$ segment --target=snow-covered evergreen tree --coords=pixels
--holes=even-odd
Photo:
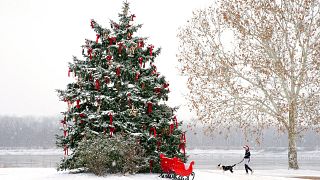
[[[69,63],[69,76],[74,75],[75,79],[73,83],[68,84],[66,90],[57,90],[61,101],[65,101],[68,105],[68,110],[63,112],[64,118],[61,122],[63,126],[63,134],[57,137],[57,145],[64,148],[65,156],[60,165],[60,169],[72,169],[81,167],[83,165],[77,159],[77,148],[80,141],[102,135],[106,138],[112,138],[119,135],[135,137],[136,143],[141,145],[145,149],[148,159],[148,166],[145,171],[159,172],[159,154],[162,153],[169,157],[176,156],[185,160],[185,133],[179,128],[182,122],[177,122],[177,118],[174,114],[175,108],[168,107],[165,103],[168,99],[169,85],[164,76],[160,76],[154,63],[156,56],[160,53],[160,49],[155,49],[154,45],[147,45],[146,38],[134,36],[134,33],[142,26],[133,24],[135,14],[129,14],[129,4],[124,2],[123,11],[119,14],[120,22],[118,23],[111,21],[111,29],[103,28],[95,21],[91,19],[91,27],[96,33],[96,40],[86,40],[82,50],[83,59],[73,58],[73,63]]]

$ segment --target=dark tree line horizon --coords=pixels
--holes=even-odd
[[[56,148],[55,141],[55,136],[59,131],[60,126],[59,121],[62,117],[56,116],[39,117],[29,116],[20,117],[16,116],[0,116],[0,149],[15,148]],[[253,137],[251,138],[247,136],[248,140],[246,142],[244,135],[236,127],[228,137],[224,134],[217,133],[214,137],[205,135],[202,127],[197,127],[191,130],[184,126],[183,128],[187,130],[187,138],[188,148],[193,149],[234,149],[241,148],[244,144],[248,144],[256,149],[269,149],[287,147],[287,134],[278,134],[276,130],[272,129],[268,129],[264,131],[260,145],[256,143]],[[320,137],[319,135],[312,131],[308,131],[303,138],[298,139],[298,146],[305,150],[316,150],[320,148],[320,142],[317,141]]]

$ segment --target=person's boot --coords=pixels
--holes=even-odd
[[[248,173],[248,167],[245,163],[245,169],[247,175]]]

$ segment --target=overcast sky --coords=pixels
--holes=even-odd
[[[92,0],[88,1],[78,0],[0,0],[0,78],[0,115],[16,115],[20,116],[27,115],[46,116],[57,115],[62,111],[66,111],[66,104],[59,101],[55,89],[65,89],[67,83],[73,79],[67,77],[68,63],[72,61],[72,56],[75,55],[82,59],[80,46],[84,44],[84,38],[95,40],[95,34],[90,25],[90,19],[94,19],[105,27],[109,27],[109,19],[118,20],[118,14],[121,10],[122,0]],[[142,23],[143,27],[139,30],[139,34],[150,38],[147,43],[153,44],[157,47],[162,47],[162,53],[155,61],[161,74],[166,76],[170,84],[171,93],[168,104],[172,106],[182,105],[182,109],[178,114],[182,119],[190,116],[183,107],[187,104],[184,100],[185,86],[185,79],[178,76],[176,53],[178,45],[176,35],[179,27],[184,25],[191,16],[194,9],[207,7],[213,0],[129,0],[131,13],[136,15],[135,22]]]

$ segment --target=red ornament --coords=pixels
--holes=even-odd
[[[170,136],[173,132],[174,128],[174,124],[170,124]]]
[[[185,133],[186,132],[182,133],[180,138],[180,142],[185,143],[186,143],[186,140]]]
[[[178,122],[176,116],[174,116],[174,119],[173,117],[176,127],[177,129],[178,127]]]
[[[132,14],[131,17],[131,21],[134,21],[135,16],[136,18],[135,14]]]
[[[159,141],[161,140],[157,141],[157,149],[159,150],[161,145],[161,141]]]
[[[119,27],[120,27],[117,23],[113,22],[113,26],[117,29],[119,29]],[[112,26],[112,28],[113,28],[113,27]]]
[[[110,78],[109,77],[105,77],[105,81],[108,85],[110,82]]]
[[[67,156],[68,154],[68,146],[66,144],[64,147],[64,155]]]
[[[143,59],[144,58],[140,57],[139,56],[138,60],[141,68],[143,60]]]
[[[155,87],[154,89],[155,93],[160,94],[161,92],[161,88],[159,87]]]
[[[184,155],[184,157],[186,152],[185,147],[185,143],[180,143],[179,146],[180,151],[182,151]]]
[[[60,121],[62,124],[63,125],[67,124],[66,123],[66,117],[64,117],[64,119]]]
[[[152,56],[152,52],[154,47],[153,45],[149,45],[148,47],[150,56]]]
[[[111,45],[116,42],[116,38],[114,37],[108,37],[109,43],[109,45]]]
[[[92,75],[90,72],[89,79],[91,82],[93,80]]]
[[[76,108],[80,108],[80,99],[76,100],[77,105],[76,103]]]
[[[151,136],[153,132],[153,136],[156,137],[157,133],[156,134],[156,129],[157,128],[154,127],[150,128],[150,136]]]
[[[64,130],[64,137],[68,136],[67,135],[67,130]]]
[[[82,113],[78,116],[80,116],[82,118],[86,117],[86,115]]]
[[[150,173],[152,173],[153,160],[150,160],[149,163],[150,168],[149,166],[150,169]]]
[[[109,113],[109,124],[112,125],[113,123],[113,118],[112,113]]]
[[[97,91],[100,91],[100,83],[98,79],[96,79],[95,83],[95,87]]]
[[[112,137],[115,130],[115,127],[110,127],[110,137]]]
[[[143,82],[141,85],[142,90],[143,89],[145,88],[145,84]]]
[[[185,133],[186,132],[182,133],[180,140],[179,149],[183,151],[185,157],[185,148],[186,140]]]
[[[170,84],[167,83],[163,84],[163,88],[167,88],[169,85]]]
[[[116,71],[116,75],[119,77],[121,74],[120,75],[121,72],[120,67],[117,67]]]
[[[118,45],[118,53],[121,54],[123,47],[123,42],[119,42]]]
[[[92,48],[89,48],[87,51],[88,54],[90,58],[91,61],[92,59]]]
[[[100,37],[100,34],[96,34],[96,42],[97,44]]]
[[[90,23],[92,28],[94,28],[95,21],[92,19],[91,18],[91,23]]]
[[[71,69],[69,67],[68,73],[68,77],[70,77],[70,75]]]
[[[112,60],[112,56],[111,55],[107,55],[106,59],[110,62]]]
[[[151,65],[153,69],[153,72],[152,70],[151,75],[156,74],[157,70],[157,67],[155,65]]]
[[[138,43],[138,48],[140,48],[144,47],[144,44],[143,39],[139,39],[137,45]]]
[[[131,39],[132,38],[132,34],[129,32],[127,36],[127,39]]]
[[[152,112],[152,102],[147,102],[147,106],[148,110],[147,109],[148,114],[151,114]]]
[[[140,73],[138,72],[136,72],[135,81],[138,81],[138,79],[140,75]]]

